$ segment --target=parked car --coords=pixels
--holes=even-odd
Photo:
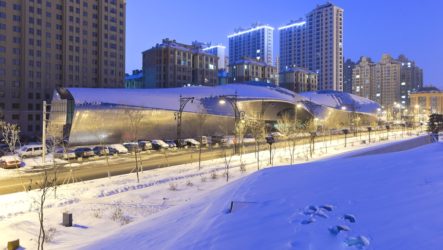
[[[70,149],[58,148],[54,151],[54,157],[57,158],[67,160],[73,159],[77,158],[77,157],[74,150]]]
[[[162,140],[151,140],[153,149],[158,150],[164,149],[168,149],[169,148],[169,144],[166,143]]]
[[[114,155],[119,154],[118,150],[111,146],[107,146],[107,147],[109,151],[109,155]]]
[[[247,136],[243,137],[243,143],[246,144],[250,144],[255,143],[256,139],[251,136]]]
[[[41,156],[43,152],[43,146],[40,144],[34,144],[30,145],[26,145],[22,147],[18,150],[18,153],[19,157],[23,158],[28,157]]]
[[[235,136],[231,135],[226,135],[228,136],[223,136],[220,141],[220,144],[224,146],[233,146],[236,140]]]
[[[168,144],[169,146],[169,148],[176,148],[177,146],[175,142],[173,141],[175,140],[165,140],[164,142]]]
[[[207,136],[202,136],[201,139],[201,145],[203,146],[207,146],[211,144],[212,144],[212,138]]]
[[[110,152],[107,146],[97,146],[92,149],[95,155],[100,156],[104,156],[108,155],[109,157],[110,153]]]
[[[186,142],[189,147],[198,147],[200,146],[200,142],[197,141],[197,140],[190,138],[188,139],[183,140]]]
[[[123,143],[123,146],[126,147],[129,153],[137,152],[141,152],[142,150],[139,146],[138,142],[130,142],[126,143]]]
[[[76,148],[74,151],[76,155],[76,157],[80,158],[88,158],[94,156],[95,156],[94,152],[91,148],[87,147],[78,147],[80,148]]]
[[[126,154],[128,153],[128,149],[124,146],[121,144],[111,144],[113,145],[109,145],[110,152],[116,151],[119,154]]]
[[[152,149],[152,145],[151,141],[145,140],[141,140],[137,142],[139,143],[138,144],[141,149],[141,150],[145,151],[150,150]]]
[[[177,148],[185,148],[187,147],[187,143],[183,140],[185,139],[182,139],[178,140],[174,140],[174,144],[175,143]]]
[[[21,163],[21,160],[16,156],[14,155],[10,155],[12,156],[6,156],[0,157],[0,167],[5,169],[9,169],[16,168],[20,167]]]

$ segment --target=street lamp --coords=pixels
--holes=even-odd
[[[193,103],[193,102],[195,98],[193,97],[182,97],[180,94],[179,101],[179,110],[176,112],[174,114],[177,121],[177,143],[179,147],[182,146],[181,137],[182,119],[182,114],[186,105],[190,102]]]
[[[302,108],[303,105],[298,101],[297,101],[295,105],[295,115],[294,113],[295,117],[295,128],[297,129],[298,112],[298,109]]]
[[[236,91],[234,95],[223,95],[219,96],[219,103],[220,105],[224,105],[228,102],[232,107],[234,112],[234,127],[235,125],[234,134],[234,153],[237,154],[239,150],[238,151],[237,140],[237,128],[239,124],[239,120],[244,118],[245,113],[243,111],[239,111],[237,103],[238,101],[238,96]]]

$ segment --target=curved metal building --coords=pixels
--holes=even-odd
[[[62,88],[55,91],[52,102],[48,133],[57,136],[62,136],[68,140],[70,145],[87,145],[105,143],[115,143],[140,139],[176,139],[178,121],[181,114],[181,138],[195,138],[201,135],[220,135],[233,134],[235,119],[263,119],[269,124],[275,124],[283,114],[288,113],[295,119],[308,120],[318,118],[323,128],[336,128],[349,126],[350,121],[349,116],[351,112],[361,117],[362,125],[376,121],[378,104],[369,100],[346,93],[336,92],[311,92],[298,94],[282,88],[265,84],[223,84],[215,87],[194,86],[190,87],[162,89],[122,89]],[[299,108],[294,108],[298,104]],[[238,111],[234,111],[236,106]]]

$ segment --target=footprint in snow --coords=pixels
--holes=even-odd
[[[324,205],[320,206],[320,208],[329,212],[332,212],[334,207],[332,205],[326,204],[328,205]]]
[[[347,232],[351,230],[348,226],[344,225],[339,225],[332,227],[328,229],[331,234],[336,235],[340,233],[342,231],[343,231]]]
[[[351,223],[355,223],[356,221],[356,219],[354,215],[349,214],[345,214],[343,217],[343,219],[350,222]]]
[[[355,247],[359,249],[363,249],[364,247],[369,246],[370,242],[368,238],[364,236],[358,236],[356,237],[349,237],[344,240],[345,244],[350,247]]]
[[[314,218],[310,217],[310,218],[305,219],[300,222],[300,224],[305,225],[311,224],[315,222],[316,220]]]

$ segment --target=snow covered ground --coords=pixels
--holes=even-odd
[[[440,213],[443,202],[443,143],[436,143],[408,151],[355,158],[342,158],[294,166],[266,169],[239,180],[209,194],[190,204],[172,209],[156,218],[145,220],[125,228],[113,235],[86,247],[86,249],[124,249],[129,246],[133,249],[404,249],[440,249],[443,242],[443,218]],[[242,202],[230,213],[229,214],[230,201]]]
[[[239,249],[259,247],[268,249],[287,248],[313,244],[320,250],[330,235],[316,234],[322,226],[346,223],[339,218],[341,213],[354,213],[359,223],[350,225],[352,234],[359,233],[366,238],[355,238],[356,242],[369,240],[373,246],[373,235],[360,221],[366,211],[358,205],[363,198],[377,196],[364,191],[365,175],[383,181],[392,179],[385,177],[395,176],[393,171],[385,173],[378,166],[373,174],[368,164],[372,161],[357,162],[358,157],[352,160],[340,159],[309,164],[294,168],[283,168],[277,171],[261,171],[252,175],[257,170],[255,153],[242,156],[242,162],[237,155],[230,160],[229,183],[225,188],[219,188],[226,185],[225,170],[225,158],[203,162],[202,169],[198,171],[196,163],[146,171],[141,174],[140,184],[136,182],[135,174],[125,175],[61,186],[57,190],[57,199],[51,191],[46,204],[46,228],[50,233],[47,249],[99,248],[104,249],[128,249],[126,244],[136,244],[131,235],[145,235],[140,238],[141,249],[174,248],[231,248]],[[0,246],[4,246],[9,241],[20,237],[21,245],[28,249],[35,249],[38,230],[37,208],[39,191],[32,191],[0,196]],[[354,147],[344,148],[341,141],[331,141],[327,150],[320,145],[328,142],[318,142],[314,159],[325,158],[348,151],[368,147],[355,142]],[[305,225],[300,223],[311,216],[300,214],[306,206],[328,204],[333,205],[333,211],[324,213],[329,219],[313,216],[315,223]],[[227,216],[226,211],[231,200],[254,202]],[[73,213],[75,226],[71,228],[60,226],[62,214],[65,210]],[[286,149],[275,150],[274,165],[287,164],[289,159]],[[307,146],[298,146],[297,163],[306,163]],[[268,167],[268,151],[263,151],[260,157],[262,167]],[[293,226],[291,233],[287,232],[288,226],[279,227],[282,220]],[[337,246],[342,246],[345,234],[339,232]],[[408,157],[404,157],[402,162],[407,162]],[[311,232],[309,227],[318,228]],[[334,164],[343,160],[344,164]],[[268,180],[266,176],[276,176]],[[393,218],[385,218],[388,223]],[[352,165],[355,171],[349,171]],[[232,229],[232,233],[223,230]],[[372,145],[388,143],[380,142]],[[400,173],[404,170],[395,169]]]

